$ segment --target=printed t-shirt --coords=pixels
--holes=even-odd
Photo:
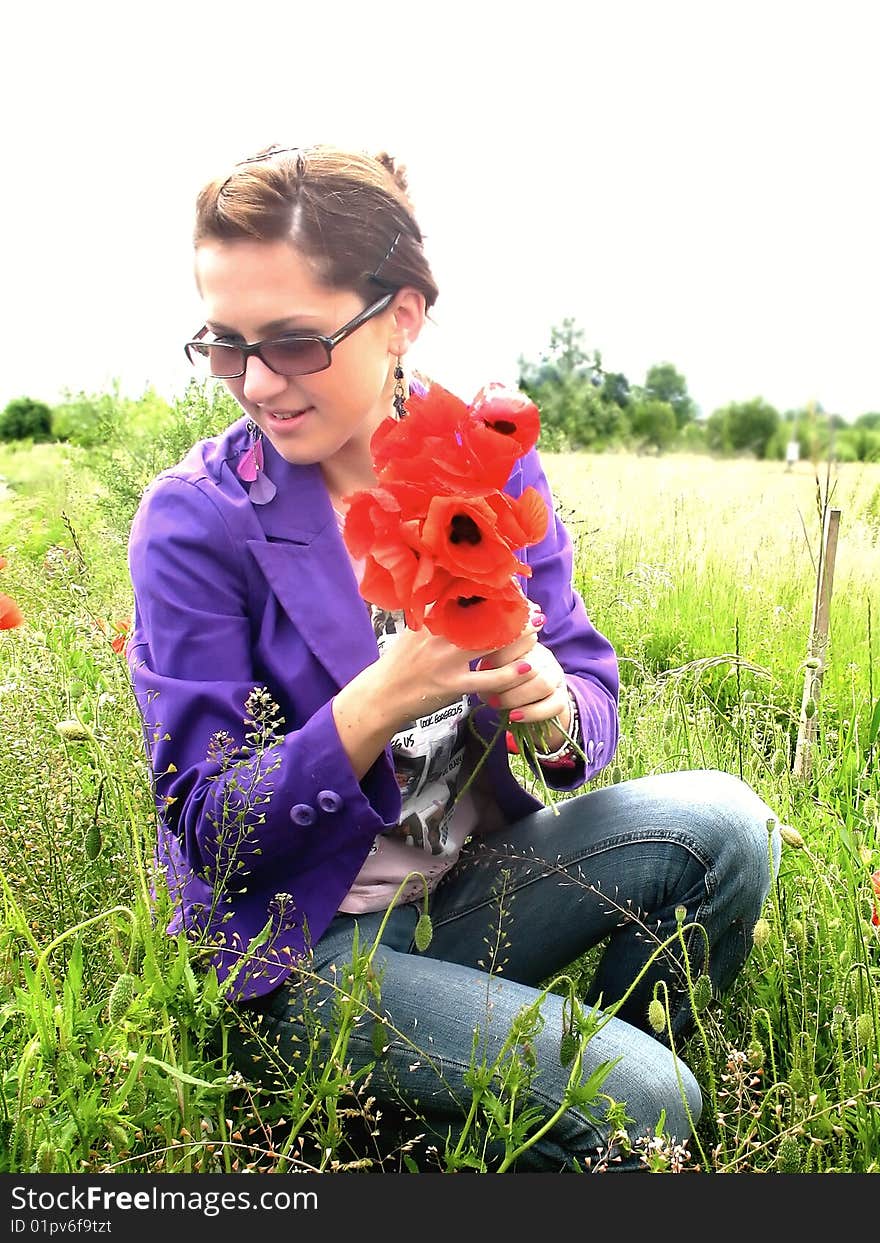
[[[477,822],[476,808],[468,792],[456,797],[461,784],[469,705],[467,695],[452,704],[417,719],[395,734],[390,744],[403,802],[399,825],[376,838],[359,873],[338,909],[345,913],[361,913],[386,909],[394,900],[401,882],[411,871],[423,874],[430,892],[458,858],[462,844]],[[371,619],[381,657],[406,628],[402,612],[390,612],[370,604]],[[425,891],[420,879],[414,877],[401,893],[400,902],[416,901]],[[359,582],[362,576],[363,563],[351,558]],[[341,528],[343,519],[337,512],[337,521]]]

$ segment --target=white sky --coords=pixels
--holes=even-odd
[[[191,277],[190,235],[194,197],[202,181],[262,144],[328,141],[391,151],[408,165],[411,190],[441,294],[413,361],[467,399],[488,379],[516,381],[518,355],[537,356],[564,315],[574,317],[607,366],[640,383],[653,362],[674,362],[704,414],[729,401],[761,396],[783,410],[814,400],[848,418],[880,407],[880,88],[877,59],[880,7],[874,0],[633,0],[370,4],[368,0],[229,1],[22,3],[7,5],[0,56],[0,237],[0,405],[24,393],[53,403],[64,389],[102,390],[114,376],[135,396],[150,382],[167,395],[180,391],[189,375],[181,344],[202,321]]]

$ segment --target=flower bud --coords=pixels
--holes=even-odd
[[[130,973],[123,973],[116,980],[111,991],[108,1002],[108,1018],[110,1023],[114,1025],[120,1023],[128,1012],[134,998],[135,988],[135,979]]]
[[[650,1002],[648,1009],[648,1020],[652,1029],[659,1034],[663,1032],[666,1026],[666,1015],[664,1007],[659,999],[655,998]]]
[[[94,740],[94,734],[89,726],[76,719],[69,719],[56,723],[55,728],[58,734],[67,741],[89,741]]]
[[[755,947],[760,950],[769,942],[772,934],[772,930],[769,921],[765,918],[761,917],[756,921],[753,931],[753,943]]]
[[[429,946],[433,936],[433,928],[431,918],[427,912],[423,912],[418,921],[414,933],[414,940],[416,947],[420,952],[424,952]]]
[[[55,1168],[56,1154],[56,1147],[48,1140],[43,1140],[37,1149],[35,1161],[37,1172],[41,1174],[48,1174],[53,1172]]]
[[[780,1173],[794,1174],[799,1173],[802,1167],[802,1161],[800,1145],[795,1137],[791,1134],[783,1136],[778,1147],[776,1165]]]
[[[711,1003],[713,992],[712,985],[710,977],[705,973],[700,975],[694,983],[693,992],[693,1005],[698,1012],[704,1010]]]
[[[789,825],[780,824],[780,833],[784,842],[790,846],[797,849],[803,849],[805,845],[804,839],[798,830]]]

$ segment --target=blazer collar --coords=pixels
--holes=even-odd
[[[302,466],[287,463],[264,437],[265,471],[278,490],[270,503],[253,507],[254,513],[266,536],[245,541],[272,591],[312,651],[341,688],[379,655],[366,601],[361,596],[351,562],[340,533],[319,464]]]

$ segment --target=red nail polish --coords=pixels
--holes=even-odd
[[[523,711],[516,709],[509,712],[509,720],[516,722],[520,722],[524,720],[525,715]]]
[[[536,629],[542,627],[546,621],[546,616],[542,613],[537,613],[532,616],[531,620],[533,625]]]
[[[519,675],[523,675],[532,671],[532,666],[526,662],[520,662],[516,667],[516,673]]]

